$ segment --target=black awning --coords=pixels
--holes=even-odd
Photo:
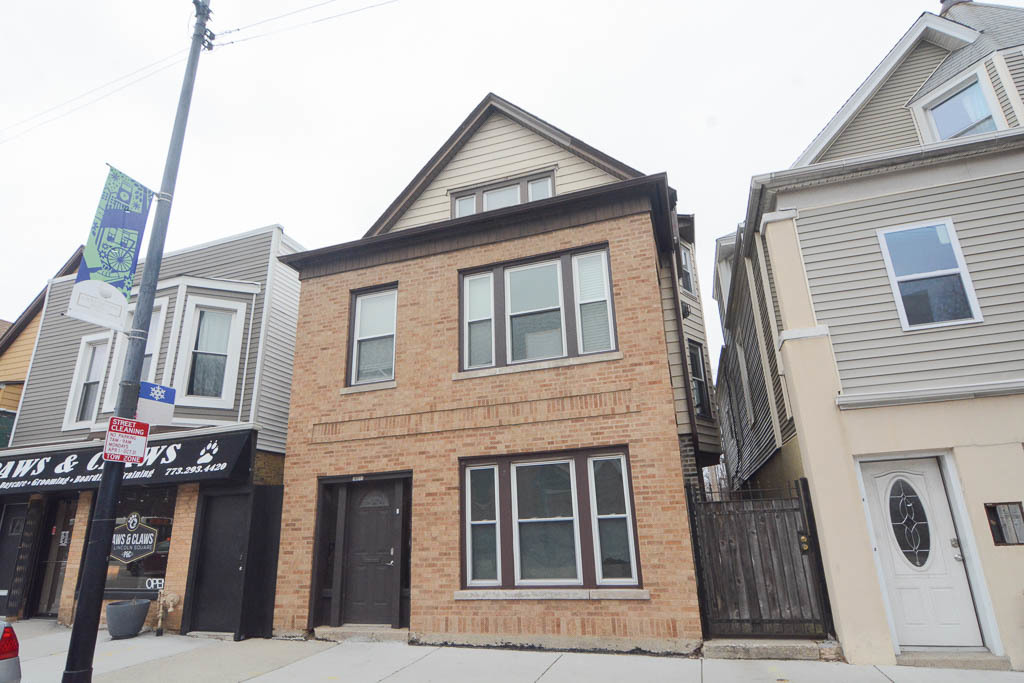
[[[145,463],[125,466],[123,485],[163,485],[187,482],[228,479],[248,473],[255,431],[246,429],[191,436],[182,433],[176,438],[152,438],[148,443]],[[11,493],[98,488],[103,463],[101,446],[91,443],[5,458],[0,451],[0,495]]]

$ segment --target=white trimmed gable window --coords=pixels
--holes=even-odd
[[[925,223],[882,229],[877,233],[902,327],[907,330],[982,321],[982,315],[955,231],[952,220],[948,218]]]
[[[246,303],[200,296],[189,296],[187,304],[177,360],[174,385],[178,392],[176,404],[190,406],[229,409],[234,408],[246,307]]]
[[[86,336],[81,339],[77,361],[65,413],[63,425],[64,430],[91,428],[98,412],[101,388],[107,369],[110,344],[110,332],[106,332]]]
[[[930,108],[929,112],[940,140],[945,140],[997,130],[997,126],[979,81],[975,81]]]
[[[554,180],[552,171],[534,174],[516,179],[492,183],[474,188],[459,190],[452,193],[452,217],[457,218],[516,205],[528,201],[534,201],[554,196]]]

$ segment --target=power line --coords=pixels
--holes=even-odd
[[[252,23],[224,31],[218,33],[218,37],[238,32],[280,19],[336,2],[338,0],[325,0],[315,4],[294,10],[283,14],[268,18]]]
[[[68,115],[98,102],[141,81],[149,78],[167,69],[178,65],[184,62],[183,58],[164,66],[141,77],[124,84],[100,96],[62,113],[54,117],[47,119],[16,134],[10,137],[0,140],[0,146],[17,139],[38,128],[63,118]]]
[[[299,28],[346,16],[358,13],[390,4],[398,2],[400,0],[385,0],[382,2],[364,6],[336,14],[287,27],[252,36],[241,38],[225,43],[215,43],[215,47],[224,47],[278,34],[290,31]]]
[[[63,107],[111,85],[155,66],[167,60],[185,53],[188,50],[180,50],[161,59],[107,82],[93,88],[67,100],[35,114],[15,123],[0,129],[1,134],[13,128],[17,128],[38,118]]]

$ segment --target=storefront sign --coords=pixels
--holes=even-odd
[[[114,528],[111,548],[110,557],[124,564],[128,564],[141,559],[155,552],[157,540],[157,529],[142,523],[141,515],[137,512],[132,512],[126,522]]]
[[[122,483],[126,486],[164,484],[229,478],[237,471],[241,473],[247,471],[251,450],[250,437],[256,433],[250,429],[182,438],[154,439],[147,446],[142,463],[125,465]],[[17,492],[90,489],[98,487],[103,463],[103,449],[94,443],[86,446],[60,448],[50,451],[4,457],[0,454],[0,495]]]
[[[107,461],[139,464],[144,463],[149,432],[149,424],[136,420],[132,420],[116,417],[110,417],[103,452],[103,459]]]

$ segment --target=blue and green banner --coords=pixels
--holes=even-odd
[[[114,329],[125,330],[128,322],[128,305],[153,192],[111,166],[84,252],[68,310],[69,316]]]

